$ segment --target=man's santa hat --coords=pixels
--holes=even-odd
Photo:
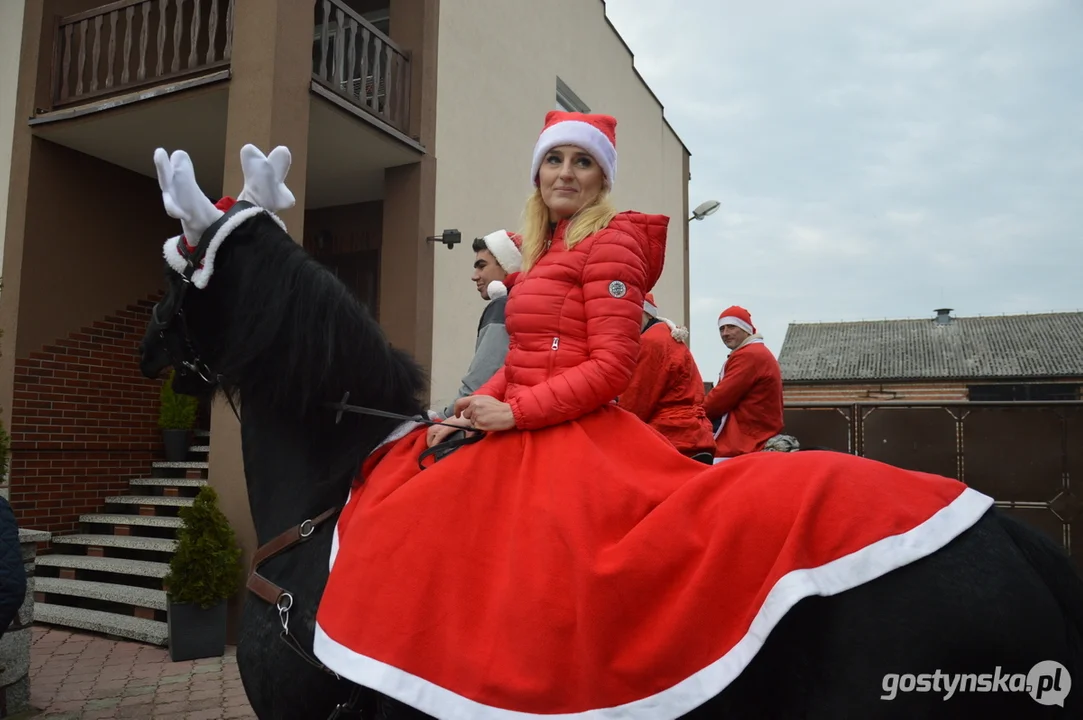
[[[752,335],[757,334],[756,328],[752,323],[750,313],[745,309],[739,306],[732,306],[722,311],[718,319],[718,329],[726,325],[732,325],[737,327]]]
[[[522,260],[521,250],[522,244],[522,239],[520,235],[502,229],[493,232],[481,238],[483,242],[505,272],[511,273],[521,270]]]
[[[531,182],[537,187],[539,169],[545,157],[553,148],[565,145],[574,145],[589,153],[602,168],[608,185],[611,189],[615,183],[617,166],[616,135],[617,119],[607,115],[560,111],[556,110],[547,113],[543,130],[540,135],[534,148],[531,172]]]
[[[678,327],[675,323],[668,319],[658,315],[658,309],[652,293],[647,293],[644,297],[643,306],[644,312],[650,316],[659,320],[664,323],[670,328],[672,337],[679,342],[686,343],[689,337],[689,331],[683,327]]]
[[[522,263],[522,239],[520,235],[502,229],[493,232],[483,237],[482,241],[501,267],[508,274],[516,273],[521,269]],[[508,291],[505,283],[495,279],[486,287],[490,299],[506,296]]]

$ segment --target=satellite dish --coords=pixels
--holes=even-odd
[[[721,203],[716,200],[710,200],[702,203],[693,210],[693,219],[700,220],[716,212]]]

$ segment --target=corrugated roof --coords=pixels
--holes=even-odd
[[[784,380],[792,382],[927,379],[966,379],[1083,377],[1083,312],[1070,312],[1003,316],[951,318],[947,324],[940,324],[934,318],[830,323],[790,324],[779,358]]]

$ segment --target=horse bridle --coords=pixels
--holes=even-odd
[[[238,201],[204,231],[193,250],[183,238],[177,243],[178,252],[185,261],[185,269],[180,273],[182,284],[167,311],[162,310],[162,299],[152,307],[151,326],[163,343],[174,371],[183,376],[197,376],[209,389],[219,385],[226,379],[206,363],[188,329],[183,308],[185,298],[193,276],[204,260],[210,241],[222,226],[239,211],[256,206],[248,201]],[[337,678],[341,677],[305,650],[289,630],[289,614],[294,602],[294,595],[268,579],[259,572],[260,567],[269,560],[309,540],[320,526],[338,515],[344,505],[336,505],[286,530],[258,548],[253,557],[245,588],[278,611],[281,628],[280,639],[308,664]],[[346,403],[351,395],[347,392],[339,403],[324,403],[325,407],[336,412],[335,425],[339,424],[345,412],[399,420],[432,426],[443,424],[420,416],[410,416]],[[434,457],[437,461],[459,447],[477,442],[484,437],[486,431],[464,426],[461,435],[437,444],[423,451],[418,458],[419,467],[425,470],[424,459]],[[328,720],[333,720],[348,712],[356,711],[362,688],[356,684],[350,700],[337,706]],[[239,423],[242,419],[230,392],[225,392],[228,402]]]

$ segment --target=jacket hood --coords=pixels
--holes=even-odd
[[[649,214],[636,211],[626,211],[617,214],[611,222],[609,226],[625,232],[640,240],[644,248],[648,264],[647,273],[647,284],[643,292],[651,291],[662,273],[664,265],[666,244],[668,236],[669,217],[661,214]]]

